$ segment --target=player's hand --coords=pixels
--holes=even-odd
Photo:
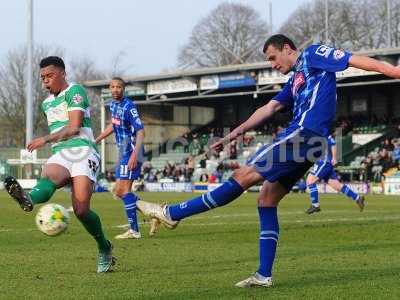
[[[129,161],[128,162],[128,169],[130,170],[134,170],[136,168],[137,164],[137,159],[136,152],[133,152],[130,157]]]
[[[43,147],[47,142],[45,138],[44,137],[40,137],[33,140],[28,144],[27,148],[29,152],[31,152],[36,149]]]
[[[334,167],[337,163],[337,160],[336,159],[332,159],[331,163]]]
[[[229,134],[219,140],[210,146],[210,149],[216,149],[222,145],[236,139],[239,135],[235,130]]]
[[[219,148],[221,144],[222,145],[223,145],[225,141],[225,138],[222,138],[220,139],[216,142],[211,145],[210,144],[210,149],[214,149],[214,150]]]

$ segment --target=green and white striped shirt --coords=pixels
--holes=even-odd
[[[63,149],[68,148],[87,146],[92,147],[97,153],[98,151],[95,142],[91,126],[89,101],[86,93],[83,87],[78,84],[71,83],[66,89],[62,91],[56,96],[52,94],[42,102],[41,107],[47,118],[49,129],[51,134],[57,132],[67,125],[69,122],[68,112],[76,110],[84,111],[84,116],[81,128],[80,129],[79,135],[71,137],[65,140],[52,144],[52,152],[55,153]]]

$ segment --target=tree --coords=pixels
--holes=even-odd
[[[3,63],[0,64],[0,135],[8,141],[0,141],[8,146],[17,146],[21,147],[25,145],[26,121],[25,117],[26,99],[26,75],[27,57],[25,48],[9,51]],[[39,70],[38,66],[41,59],[46,56],[50,55],[57,55],[62,56],[63,50],[59,48],[52,48],[41,46],[36,46],[33,57],[33,76],[34,80],[33,87],[33,130],[35,135],[44,134],[47,130],[47,125],[40,107],[40,102],[47,97],[47,92],[42,88],[40,78]]]
[[[232,3],[223,3],[213,10],[209,15],[202,19],[193,29],[188,42],[181,50],[178,57],[178,63],[181,68],[209,67],[263,61],[262,46],[268,34],[268,27],[255,10],[248,6],[242,4]]]
[[[328,1],[329,9],[329,37],[328,41],[324,41],[325,17],[325,0],[316,0],[310,3],[306,3],[296,9],[279,30],[279,31],[291,37],[300,45],[310,43],[317,40],[336,47],[341,47],[353,50],[372,49],[384,47],[389,47],[387,35],[387,0],[344,0]],[[398,46],[400,41],[400,0],[391,0],[391,34],[392,46]]]
[[[25,139],[26,131],[26,75],[27,57],[25,48],[9,51],[4,61],[0,65],[0,144],[4,146],[12,146],[23,147],[26,143]],[[61,48],[38,45],[34,49],[33,66],[33,76],[34,80],[33,85],[33,128],[34,136],[40,136],[48,133],[47,123],[45,118],[41,109],[41,102],[48,96],[48,92],[42,88],[39,65],[41,59],[50,55],[64,56],[64,52]],[[91,59],[84,57],[72,59],[69,65],[70,72],[67,72],[67,76],[71,81],[83,84],[86,80],[106,79],[106,74],[98,69],[95,64]],[[93,89],[87,89],[88,95],[91,102],[92,114],[92,123],[93,129],[98,131],[100,126],[100,92]]]
[[[86,81],[93,80],[107,79],[107,74],[99,69],[91,58],[87,57],[80,57],[78,58],[74,58],[70,63],[70,76],[72,81],[78,83],[82,84]],[[89,100],[91,104],[91,118],[92,128],[95,135],[100,132],[101,118],[100,106],[101,100],[101,91],[97,89],[91,88],[86,87],[86,91],[88,95]]]

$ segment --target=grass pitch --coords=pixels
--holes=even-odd
[[[280,219],[280,238],[274,272],[274,287],[267,289],[258,288],[242,290],[234,287],[234,283],[247,277],[258,268],[258,221],[255,193],[247,193],[230,205],[183,221],[174,232],[163,228],[153,239],[148,237],[148,224],[141,224],[143,239],[113,241],[118,262],[113,273],[98,275],[96,271],[96,244],[73,215],[67,233],[54,237],[48,237],[39,232],[34,225],[34,213],[26,214],[2,192],[0,196],[0,299],[7,299],[400,299],[400,290],[398,286],[400,278],[400,197],[376,196],[367,196],[367,208],[362,214],[353,203],[342,195],[321,195],[322,213],[309,216],[304,213],[309,204],[307,195],[291,194],[282,201],[279,211]],[[109,239],[124,230],[118,226],[126,223],[122,204],[106,192],[93,197],[92,207],[100,215]],[[191,198],[196,194],[174,193],[141,193],[143,200],[175,202]],[[69,193],[58,192],[51,201],[70,207]]]

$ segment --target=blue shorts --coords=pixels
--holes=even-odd
[[[141,173],[141,169],[142,163],[138,162],[136,168],[133,170],[129,170],[128,167],[128,163],[130,156],[130,152],[129,155],[124,155],[120,160],[117,165],[115,169],[115,177],[116,179],[125,180],[135,180],[139,178]]]
[[[278,182],[285,187],[289,192],[295,184],[309,169],[315,161],[319,160],[324,152],[326,143],[326,138],[317,135],[305,129],[298,128],[290,132],[285,131],[276,138],[272,144],[263,146],[253,155],[248,159],[247,164],[255,167],[258,173],[266,180],[270,182]]]
[[[330,162],[324,161],[319,161],[314,164],[314,165],[310,173],[311,174],[317,177],[321,180],[327,181],[330,179],[334,179],[332,180],[338,179],[338,177],[335,171],[333,166]]]

